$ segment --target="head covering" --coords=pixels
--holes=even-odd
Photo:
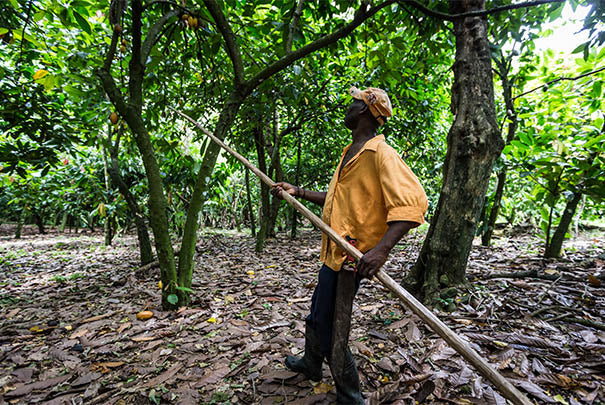
[[[392,108],[390,100],[386,92],[382,89],[370,87],[362,91],[352,85],[349,90],[350,95],[355,99],[362,100],[368,106],[370,111],[379,123],[380,125],[384,125],[388,117],[392,117]]]

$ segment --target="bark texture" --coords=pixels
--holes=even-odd
[[[442,287],[462,283],[465,279],[466,266],[484,199],[494,161],[501,151],[504,145],[496,120],[490,52],[487,37],[487,22],[485,17],[468,17],[454,21],[456,55],[453,69],[455,78],[452,93],[452,107],[455,117],[447,139],[448,147],[444,167],[443,184],[437,208],[417,262],[407,281],[409,286],[427,302],[432,302]],[[484,9],[484,0],[450,0],[450,12],[454,14]]]
[[[577,208],[578,205],[582,198],[582,193],[576,192],[571,200],[567,202],[566,206],[560,221],[551,239],[549,244],[546,245],[544,256],[547,258],[555,258],[560,256],[562,247],[565,237]]]

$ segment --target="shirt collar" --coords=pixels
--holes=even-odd
[[[385,142],[385,137],[381,134],[382,135],[377,135],[366,142],[359,152],[357,153],[359,154],[364,151],[366,150],[370,150],[375,152],[380,142]],[[343,156],[349,150],[352,144],[352,142],[345,147],[343,151]]]

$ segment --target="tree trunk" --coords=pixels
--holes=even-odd
[[[120,174],[118,157],[117,150],[110,150],[110,158],[108,168],[109,175],[112,182],[118,189],[123,196],[134,218],[137,231],[137,236],[139,245],[140,259],[142,265],[148,264],[154,260],[152,247],[147,226],[138,204],[129,187],[125,182]]]
[[[112,221],[113,217],[106,213],[104,220],[104,245],[107,246],[111,245],[114,234],[114,228],[112,225]],[[102,152],[104,168],[104,176],[106,192],[107,198],[105,204],[107,205],[111,202],[109,201],[111,194],[110,179],[109,174],[106,150],[103,147]],[[111,126],[109,126],[109,133],[111,133]]]
[[[59,227],[59,231],[62,233],[64,232],[66,224],[67,224],[68,216],[67,212],[64,212],[62,216],[62,219]]]
[[[270,162],[269,177],[271,177],[277,182],[283,181],[283,171],[281,165],[280,153],[281,137],[279,133],[278,112],[277,107],[274,105],[273,116],[273,122],[272,131],[273,145],[269,148],[270,156]],[[267,228],[267,235],[270,237],[276,237],[276,222],[280,206],[281,206],[281,200],[277,198],[271,198]]]
[[[576,214],[574,220],[574,237],[577,237],[579,233],[579,226],[582,215],[585,205],[586,200],[586,196],[587,195],[583,194],[581,203],[579,209],[576,210]]]
[[[246,167],[245,172],[245,178],[247,198],[247,208],[250,224],[250,228],[252,236],[254,237],[256,236],[255,221],[255,217],[254,212],[252,206],[250,186],[249,175],[249,171]]]
[[[297,159],[295,179],[295,184],[298,188],[300,185],[300,177],[301,155],[301,137],[300,130],[297,134]],[[297,227],[298,217],[298,211],[292,206],[291,236],[292,240],[296,238]]]
[[[425,302],[433,303],[439,292],[440,288],[464,282],[467,263],[494,161],[504,147],[496,119],[490,54],[487,36],[487,22],[485,17],[468,17],[454,21],[454,29],[456,40],[456,55],[453,67],[454,81],[452,92],[452,107],[455,117],[447,139],[447,150],[443,175],[443,184],[437,208],[416,264],[407,281],[410,288],[421,296]],[[450,11],[454,14],[484,9],[484,0],[468,1],[450,0]]]
[[[45,234],[46,232],[43,219],[39,212],[35,212],[34,214],[34,218],[40,234]]]
[[[18,219],[17,226],[14,237],[16,239],[20,239],[22,234],[22,230],[26,214],[24,209],[19,216]]]
[[[255,248],[256,252],[261,252],[263,248],[265,239],[267,235],[270,215],[270,196],[269,198],[270,191],[268,186],[261,181],[261,214],[259,218],[259,231],[256,236],[256,241]],[[258,126],[253,129],[259,169],[266,174],[266,164],[263,128]]]
[[[503,195],[504,188],[506,179],[507,169],[503,167],[497,177],[497,183],[496,190],[493,203],[487,221],[487,227],[482,237],[482,246],[488,246],[490,245],[493,232],[497,218],[499,209]]]
[[[507,64],[505,58],[503,57],[496,61],[503,88],[503,93],[507,112],[507,116],[510,121],[506,141],[508,145],[515,137],[518,124],[517,115],[512,97],[512,88],[508,78],[509,68],[510,64]],[[498,175],[497,187],[489,217],[486,230],[482,236],[482,243],[485,247],[490,245],[501,202],[506,181],[507,170],[505,165]]]
[[[162,306],[165,309],[173,309],[186,304],[180,302],[176,304],[168,302],[168,296],[172,294],[176,294],[177,280],[176,264],[169,231],[169,225],[167,215],[167,204],[163,189],[163,182],[150,139],[141,117],[138,115],[132,117],[135,124],[130,126],[133,131],[137,145],[140,151],[147,175],[150,195],[148,202],[151,226],[154,234],[155,245],[161,272],[161,278],[163,283]]]
[[[187,212],[179,256],[178,279],[179,286],[190,289],[193,271],[193,261],[197,239],[197,232],[199,224],[198,217],[203,204],[206,199],[206,191],[216,162],[221,149],[216,143],[210,142],[205,151],[200,168],[197,175],[196,181]],[[213,134],[221,140],[224,140],[236,117],[244,97],[239,92],[235,91],[231,95],[223,106],[217,125]],[[190,298],[187,290],[178,290],[179,304],[184,306],[188,305]]]
[[[277,218],[281,204],[281,200],[277,198],[272,197],[269,208],[269,213],[267,227],[267,236],[272,237],[276,237],[276,224]],[[283,180],[283,173],[279,159],[279,153],[277,153],[277,159],[273,162],[275,169],[273,170],[274,174],[274,179],[277,183]]]
[[[545,250],[544,257],[549,258],[555,258],[560,256],[563,242],[567,233],[577,207],[582,198],[583,193],[575,192],[571,200],[567,202],[566,206],[560,221],[551,239],[549,244],[546,245]]]

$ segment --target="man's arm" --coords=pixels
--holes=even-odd
[[[274,184],[272,191],[273,195],[279,198],[280,192],[282,190],[295,197],[301,198],[313,203],[317,204],[323,207],[327,192],[321,192],[311,191],[283,182],[279,182]]]
[[[364,254],[357,264],[357,269],[360,275],[365,278],[372,278],[380,269],[387,259],[390,251],[409,230],[419,225],[418,223],[409,221],[393,221],[388,224],[389,228],[385,234],[375,247]]]

